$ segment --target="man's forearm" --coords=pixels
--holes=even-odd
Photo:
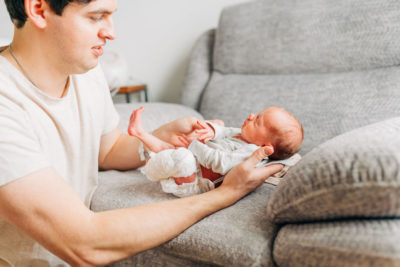
[[[177,199],[172,201],[154,203],[147,205],[120,210],[116,210],[99,213],[95,215],[95,228],[100,231],[95,235],[97,247],[102,248],[102,253],[108,253],[108,257],[104,264],[119,260],[123,258],[128,257],[157,246],[173,238],[192,225],[206,216],[232,204],[240,197],[232,195],[232,192],[224,192],[224,188],[222,188],[188,198]],[[120,251],[115,251],[114,247],[119,247]]]
[[[105,158],[100,164],[100,168],[106,170],[110,169],[125,170],[133,169],[142,166],[145,162],[140,159],[139,151],[139,147],[140,141],[136,138],[125,134],[121,134]]]

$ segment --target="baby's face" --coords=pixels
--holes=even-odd
[[[244,122],[241,128],[241,136],[246,142],[260,146],[270,145],[274,143],[275,135],[270,130],[270,126],[272,123],[276,123],[277,117],[275,112],[269,108],[257,114],[250,114],[249,116]]]

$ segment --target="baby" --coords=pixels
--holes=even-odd
[[[179,186],[186,184],[192,184],[184,186],[199,185],[200,189],[195,186],[191,187],[196,193],[213,189],[221,183],[223,176],[233,167],[243,161],[261,146],[269,146],[272,153],[268,159],[281,160],[287,159],[300,150],[303,138],[303,130],[300,122],[291,114],[282,108],[278,107],[269,107],[257,114],[250,114],[240,128],[234,128],[224,127],[222,121],[198,121],[199,129],[189,135],[179,137],[188,150],[178,149],[187,156],[175,154],[178,152],[169,151],[152,155],[154,169],[160,170],[163,175],[168,177],[149,177],[149,174],[154,173],[152,170],[146,171],[147,176],[152,180],[174,177],[175,186],[169,182],[172,193],[179,196]],[[151,152],[160,152],[166,149],[171,149],[175,147],[159,139],[143,130],[141,124],[141,114],[144,109],[143,107],[133,112],[128,130],[129,134],[138,137]],[[172,155],[176,155],[180,164],[183,159],[188,159],[191,153],[199,164],[198,172],[196,167],[191,174],[186,172],[181,178],[178,172],[169,172],[167,163],[158,164],[158,154],[163,158],[173,159]],[[266,165],[269,160],[265,160],[261,165]],[[291,164],[287,161],[281,163]],[[198,182],[197,177],[201,178]],[[272,163],[280,163],[275,161]]]

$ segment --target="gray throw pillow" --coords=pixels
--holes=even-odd
[[[400,117],[369,125],[340,135],[318,146],[304,156],[302,160],[288,172],[283,180],[277,187],[271,196],[267,208],[268,219],[275,223],[303,222],[319,220],[347,218],[384,217],[400,216]]]

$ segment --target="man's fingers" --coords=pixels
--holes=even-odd
[[[182,142],[183,145],[187,148],[189,145],[189,141],[183,136],[178,136],[178,140],[181,142]]]
[[[249,165],[254,167],[263,159],[267,157],[273,153],[274,151],[273,147],[271,146],[265,146],[256,150],[245,162],[246,165]]]
[[[259,177],[262,177],[264,180],[268,178],[276,173],[280,172],[284,167],[284,165],[280,164],[273,164],[266,166],[257,168],[254,170],[254,174]]]

